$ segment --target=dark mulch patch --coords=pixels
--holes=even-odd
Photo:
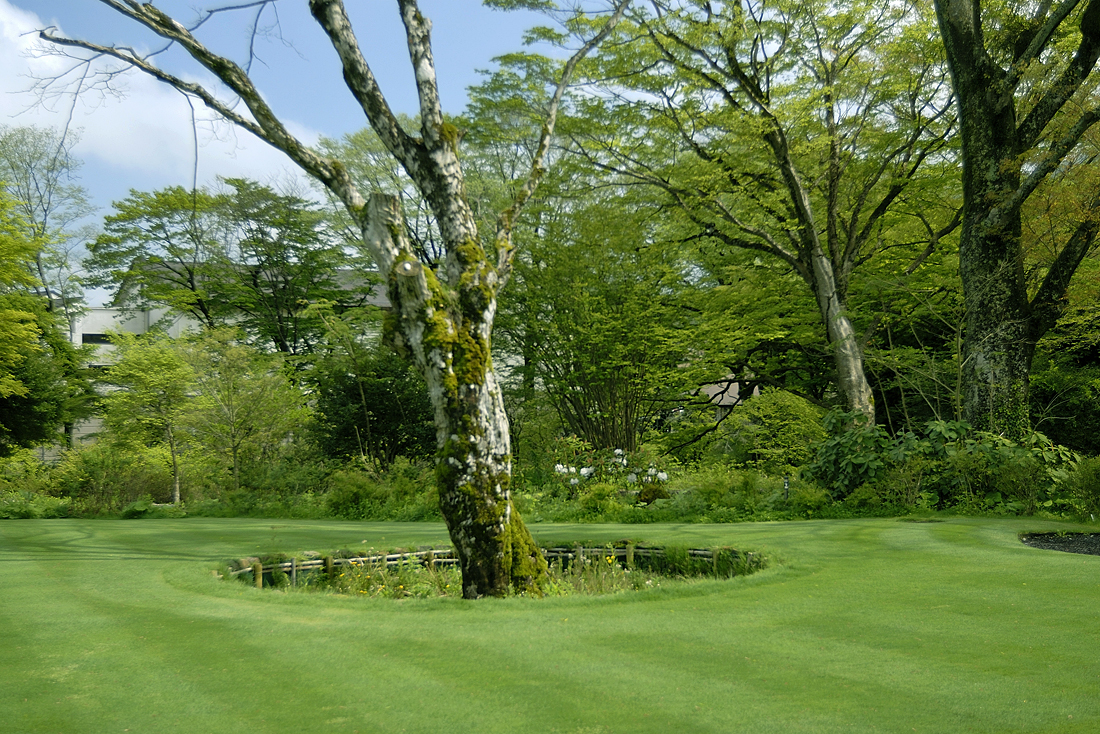
[[[1021,542],[1032,547],[1043,549],[1082,554],[1100,555],[1100,533],[1068,533],[1045,532],[1020,535]]]

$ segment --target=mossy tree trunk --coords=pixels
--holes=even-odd
[[[1094,216],[1081,223],[1065,242],[1033,297],[1029,298],[1026,278],[1021,206],[1076,147],[1082,136],[1100,117],[1095,101],[1068,121],[1062,118],[1055,129],[1051,124],[1093,70],[1100,53],[1100,0],[1076,0],[1040,5],[1041,15],[1012,17],[1018,33],[1007,41],[1012,48],[987,45],[979,0],[936,0],[936,11],[956,94],[962,140],[964,212],[960,249],[960,270],[967,310],[962,375],[964,417],[977,428],[1020,438],[1030,428],[1028,394],[1029,376],[1036,340],[1056,322],[1064,307],[1064,295],[1076,267],[1093,246],[1096,229]],[[1078,50],[1069,58],[1048,47],[1055,35],[1070,33],[1074,21],[1079,27]],[[1047,87],[1024,81],[1024,71],[1036,64],[1047,64]],[[1029,97],[1027,105],[1019,105],[1017,95]]]
[[[491,337],[499,279],[474,238],[449,249],[447,272],[457,273],[451,284],[442,281],[434,272],[416,260],[406,234],[397,197],[375,194],[371,199],[364,238],[379,252],[389,254],[383,268],[388,274],[388,293],[393,307],[385,329],[399,350],[410,355],[426,379],[434,409],[438,451],[436,475],[442,511],[461,565],[464,597],[500,596],[512,590],[539,594],[546,579],[546,563],[511,502],[511,456],[508,420],[491,359]]]

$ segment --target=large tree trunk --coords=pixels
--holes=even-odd
[[[464,273],[456,289],[445,288],[430,269],[418,262],[406,237],[397,198],[378,194],[371,197],[368,228],[364,235],[379,252],[396,253],[395,262],[389,268],[388,293],[393,306],[386,332],[398,348],[411,356],[425,377],[435,413],[438,450],[436,476],[441,508],[461,565],[464,597],[504,596],[510,588],[520,592],[540,593],[546,579],[546,563],[512,504],[510,491],[511,463],[509,427],[501,392],[492,367],[490,335],[496,311],[496,288],[483,254],[455,258],[454,266],[462,269],[480,262],[474,273]],[[460,254],[467,248],[481,248],[472,241],[449,249]]]
[[[1052,131],[1047,128],[1091,74],[1100,56],[1100,0],[1083,0],[1037,6],[1038,14],[1028,18],[1019,10],[1016,20],[1022,22],[1014,44],[1012,64],[1004,68],[986,49],[981,4],[976,0],[936,0],[936,12],[957,99],[962,144],[964,215],[960,247],[960,269],[967,309],[962,374],[964,417],[978,428],[1018,438],[1030,430],[1028,397],[1029,375],[1036,340],[1054,323],[1064,307],[1063,297],[1074,271],[1094,242],[1096,226],[1088,221],[1081,224],[1056,257],[1033,300],[1029,301],[1025,278],[1020,208],[1037,187],[1058,167],[1100,117],[1100,108],[1084,109],[1074,124]],[[1037,78],[1026,82],[1023,71],[1046,61],[1052,40],[1069,30],[1067,20],[1084,5],[1077,19],[1081,33],[1078,48],[1051,84]],[[1026,113],[1017,118],[1017,94],[1027,95]]]
[[[1002,211],[1003,203],[1020,187],[1019,148],[1014,97],[1004,94],[1006,74],[985,51],[981,38],[980,18],[960,10],[971,10],[964,2],[947,9],[940,3],[938,12],[959,109],[963,164],[963,190],[965,206],[960,245],[960,271],[966,306],[965,338],[962,359],[963,417],[977,428],[1019,437],[1029,429],[1028,392],[1030,366],[1034,345],[1028,338],[1029,306],[1025,283],[1019,206]]]

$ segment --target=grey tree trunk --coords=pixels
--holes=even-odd
[[[809,284],[814,292],[831,349],[837,377],[836,383],[843,402],[848,412],[865,416],[873,424],[875,417],[873,394],[864,369],[863,348],[847,314],[842,295],[837,286],[831,260],[827,258],[818,245],[813,252],[813,277]]]

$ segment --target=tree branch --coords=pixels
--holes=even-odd
[[[511,205],[502,211],[498,217],[496,234],[497,266],[502,283],[509,276],[514,251],[512,240],[512,231],[519,214],[534,193],[545,173],[547,158],[562,98],[570,82],[576,67],[582,59],[611,34],[622,18],[631,0],[617,0],[613,13],[597,34],[588,41],[567,60],[550,102],[527,179],[515,194]]]

